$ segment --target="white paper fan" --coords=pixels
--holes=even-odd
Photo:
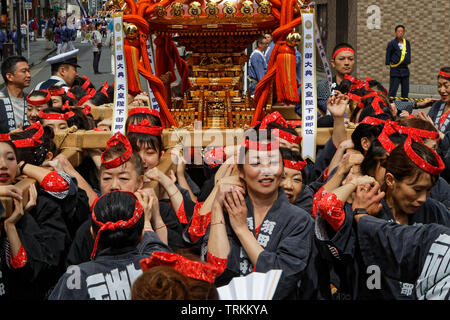
[[[233,278],[228,285],[217,288],[220,300],[271,300],[277,287],[282,271],[273,269],[265,273],[254,272],[246,276]]]

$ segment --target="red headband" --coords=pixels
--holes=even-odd
[[[300,145],[303,137],[295,135],[288,132],[284,131],[280,129],[274,129],[273,131],[274,135],[291,143],[294,143]]]
[[[375,112],[375,114],[380,114],[384,113],[380,106],[380,102],[384,104],[384,102],[380,96],[379,97],[378,92],[372,92],[362,97],[361,99],[365,99],[368,98],[373,97],[373,99],[371,103],[371,105]],[[364,105],[361,101],[358,105],[361,109],[364,108]]]
[[[219,273],[219,269],[213,264],[199,261],[194,261],[175,253],[174,253],[156,251],[152,253],[151,257],[140,260],[141,269],[144,271],[156,266],[168,266],[172,268],[187,277],[199,280],[206,281],[210,283],[214,283],[216,277]]]
[[[117,132],[116,134],[107,141],[107,148],[102,152],[101,157],[101,161],[104,168],[109,169],[118,167],[129,160],[131,156],[132,152],[132,147],[129,142],[127,138],[120,132]],[[126,149],[126,151],[120,156],[113,159],[109,161],[105,161],[104,159],[104,155],[108,148],[110,148],[118,144],[123,143]]]
[[[135,208],[132,216],[129,220],[125,221],[123,220],[119,220],[115,222],[109,221],[104,223],[97,220],[95,213],[95,206],[98,202],[104,195],[99,198],[97,198],[92,206],[93,210],[92,211],[92,221],[101,228],[98,231],[96,236],[93,250],[91,256],[91,260],[95,258],[96,253],[99,239],[100,235],[103,231],[108,230],[114,231],[118,229],[125,229],[133,227],[139,220],[143,214],[143,208],[141,204],[133,193],[125,191],[112,191],[115,192],[121,192],[129,194],[133,196],[136,200]]]
[[[48,102],[51,98],[50,92],[46,90],[38,90],[46,93],[46,97],[44,99],[38,100],[30,100],[30,98],[31,92],[27,97],[27,103],[32,104],[30,105],[38,106]]]
[[[43,143],[41,139],[43,135],[44,131],[43,127],[39,121],[38,121],[24,130],[37,129],[36,133],[30,138],[21,139],[15,140],[12,141],[16,147],[16,148],[20,148],[31,147],[37,146]]]
[[[5,133],[7,134],[0,134],[0,142],[6,142],[11,141],[11,139],[9,133]]]
[[[445,71],[440,71],[439,74],[440,78],[441,77],[449,78],[450,80],[450,73],[444,72]]]
[[[341,52],[345,51],[349,51],[353,53],[354,54],[355,54],[354,50],[352,48],[348,47],[343,47],[345,48],[341,48],[337,50],[336,50],[332,57],[332,59],[336,59],[335,58],[337,55],[338,54]]]
[[[82,110],[81,110],[86,116],[90,113],[91,109],[92,109],[90,105],[84,105]]]
[[[85,81],[81,87],[84,89],[87,89],[88,87],[91,83],[88,77],[86,76],[81,77],[86,80]]]
[[[376,125],[381,124],[386,122],[386,120],[383,120],[376,118],[368,116],[367,116],[359,123],[362,124],[366,124],[375,126]]]
[[[438,175],[445,169],[445,165],[440,156],[432,149],[427,146],[426,147],[433,153],[435,157],[438,162],[438,166],[436,167],[433,166],[426,161],[417,154],[412,148],[412,142],[411,135],[410,137],[409,135],[404,144],[404,148],[405,152],[408,156],[418,167],[427,172],[433,175]]]
[[[107,91],[109,87],[107,83],[107,82],[106,80],[100,91],[102,93],[107,97],[109,97],[108,93],[107,92]]]
[[[79,106],[83,105],[86,101],[90,100],[96,93],[96,90],[92,88],[88,89],[85,96],[78,101],[76,105]]]
[[[158,111],[157,110],[146,107],[137,107],[129,110],[128,115],[129,116],[140,113],[143,113],[153,115],[159,118],[160,118],[160,115]]]
[[[66,95],[71,98],[76,100],[76,98],[74,94],[70,91],[68,91],[67,90]]]
[[[301,171],[305,168],[307,164],[306,161],[297,161],[287,160],[283,160],[284,165],[285,167],[299,171]]]
[[[130,133],[134,132],[135,133],[141,133],[158,136],[162,134],[163,128],[159,126],[153,126],[147,119],[143,119],[138,125],[129,124],[128,127],[128,132]]]
[[[67,99],[66,101],[63,105],[61,109],[64,111],[65,110],[71,110],[72,108],[73,107],[69,106],[69,102]]]
[[[277,140],[273,142],[265,143],[254,141],[248,139],[244,139],[243,146],[247,149],[259,151],[270,151],[279,149],[279,140]]]
[[[261,122],[259,129],[266,129],[267,125],[272,122],[278,123],[284,127],[288,127],[289,126],[287,122],[278,111],[274,111],[276,112],[271,113],[264,117],[264,118]]]
[[[64,88],[58,88],[60,89],[50,90],[49,91],[50,95],[53,96],[60,96],[64,94],[65,94],[65,92]]]
[[[72,117],[75,116],[75,113],[71,111],[64,113],[46,113],[41,110],[38,115],[38,116],[40,119],[53,120],[64,120],[66,121]]]
[[[383,121],[381,119],[379,123],[386,123],[382,131],[378,137],[378,139],[386,151],[390,154],[396,146],[389,138],[390,135],[396,132],[407,135],[415,141],[423,144],[422,138],[429,139],[438,139],[439,137],[438,132],[402,126],[397,123],[393,121],[389,120]],[[371,121],[370,119],[367,121]]]

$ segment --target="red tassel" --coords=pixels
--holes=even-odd
[[[296,75],[296,64],[295,53],[294,48],[287,45],[283,45],[280,49],[277,56],[276,61],[277,70],[276,75],[276,91],[278,102],[289,104],[299,104],[299,99]]]

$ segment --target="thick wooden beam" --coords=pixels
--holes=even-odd
[[[28,203],[29,199],[29,189],[31,185],[36,183],[36,180],[29,178],[25,178],[15,184],[14,186],[20,190],[23,198],[22,203],[24,207]],[[7,218],[12,214],[14,207],[13,199],[10,197],[0,197],[0,201],[1,201],[4,208],[5,209],[1,218]]]

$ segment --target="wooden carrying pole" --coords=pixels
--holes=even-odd
[[[29,178],[24,178],[15,184],[14,186],[20,190],[22,195],[23,200],[22,201],[23,206],[24,206],[28,203],[29,199],[29,189],[31,185],[36,183],[36,180]],[[1,217],[2,218],[8,218],[12,213],[14,209],[14,203],[12,198],[10,197],[0,197],[0,201],[1,201],[4,208],[4,211]]]

